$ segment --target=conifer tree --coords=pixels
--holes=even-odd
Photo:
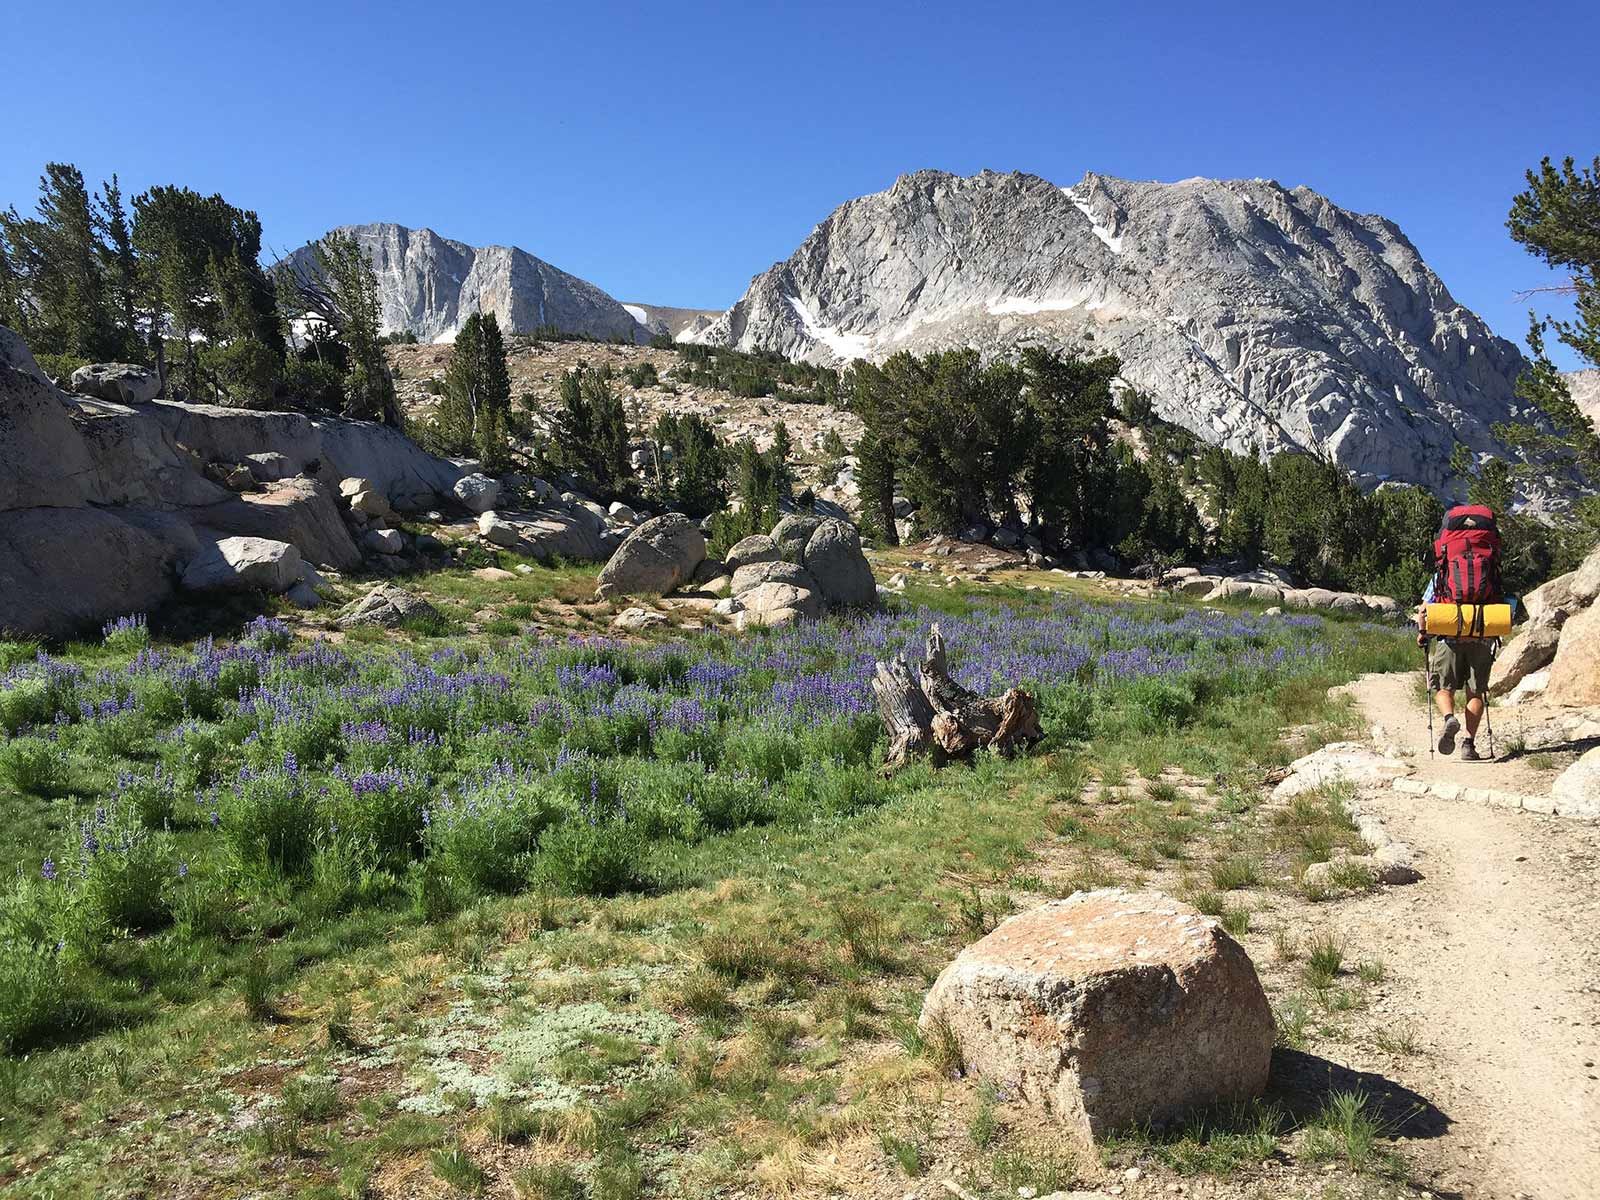
[[[775,425],[773,433],[773,444],[769,447],[768,454],[777,486],[782,497],[787,498],[793,494],[794,474],[790,463],[793,453],[792,442],[785,422],[780,419]]]
[[[332,330],[343,349],[348,364],[344,378],[345,416],[374,420],[397,427],[403,424],[392,377],[383,351],[380,304],[376,277],[370,259],[353,235],[333,231],[313,245],[312,270],[288,271],[286,288],[297,307]]]
[[[138,331],[138,271],[129,222],[124,206],[118,178],[115,172],[109,181],[104,182],[95,203],[94,219],[101,242],[100,250],[109,299],[119,324],[119,339],[122,344],[121,357],[139,362],[144,356]]]
[[[12,264],[2,214],[0,214],[0,323],[28,339],[28,321],[22,282]]]
[[[35,351],[97,360],[115,357],[120,346],[105,286],[102,244],[98,236],[91,198],[80,171],[70,164],[48,163],[41,179],[35,217],[22,217],[14,207],[0,214],[0,226],[8,246],[9,269],[15,276],[12,304],[26,308],[25,323]]]
[[[663,467],[665,487],[662,498],[665,502],[691,515],[703,516],[722,508],[727,500],[727,457],[725,449],[709,422],[698,414],[666,415],[659,418],[653,432],[653,439],[659,448],[670,449],[670,457]]]
[[[552,457],[560,467],[587,480],[603,496],[617,496],[629,483],[629,437],[624,403],[614,387],[610,367],[595,369],[584,366],[564,373],[557,388],[561,405],[554,418]]]
[[[446,375],[438,422],[441,440],[455,452],[470,452],[478,456],[487,471],[503,470],[507,459],[506,437],[510,411],[511,389],[504,342],[496,315],[471,314],[457,335]]]
[[[245,403],[269,399],[285,357],[276,293],[259,265],[261,230],[257,214],[231,205],[221,195],[204,196],[185,187],[157,186],[135,197],[131,242],[138,259],[141,286],[151,299],[153,336],[176,338],[184,355],[177,375],[188,392],[223,399],[236,392]]]
[[[1496,426],[1500,439],[1523,447],[1543,471],[1553,466],[1572,466],[1591,481],[1600,481],[1600,441],[1592,421],[1575,404],[1562,374],[1548,358],[1544,337],[1549,330],[1590,364],[1600,368],[1600,157],[1589,167],[1578,169],[1570,156],[1557,168],[1545,157],[1538,170],[1526,172],[1528,189],[1514,198],[1507,224],[1512,237],[1549,266],[1570,271],[1570,284],[1558,290],[1571,294],[1575,304],[1575,320],[1543,320],[1530,312],[1529,366],[1517,382],[1517,394],[1535,405],[1549,421],[1550,432],[1527,426]]]

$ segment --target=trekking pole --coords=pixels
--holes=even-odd
[[[1488,736],[1491,761],[1495,760],[1496,756],[1494,736],[1490,714],[1490,699],[1486,689],[1483,699],[1483,710],[1486,729]],[[1501,640],[1497,638],[1492,641],[1490,653],[1491,663],[1490,674],[1492,678],[1492,668],[1501,647]]]
[[[1428,653],[1425,639],[1421,647],[1423,662],[1422,668],[1424,680],[1425,705],[1427,713],[1428,731],[1428,740],[1430,760],[1434,757],[1435,750],[1434,729],[1434,699],[1428,667]]]

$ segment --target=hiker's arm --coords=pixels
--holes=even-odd
[[[1426,629],[1426,623],[1427,607],[1434,597],[1435,585],[1434,580],[1430,577],[1416,611],[1418,630],[1417,639],[1419,647],[1425,645],[1427,640]]]

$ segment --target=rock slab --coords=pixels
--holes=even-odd
[[[1600,704],[1600,604],[1593,605],[1568,618],[1562,627],[1558,646],[1550,667],[1550,676],[1543,697],[1545,703],[1569,706],[1584,706]]]
[[[1128,1127],[1166,1124],[1199,1107],[1255,1097],[1266,1085],[1275,1031],[1270,1008],[1248,954],[1210,918],[1165,895],[1110,889],[1076,894],[1011,918],[960,955],[937,979],[922,1008],[921,1027],[948,1026],[969,1072],[1019,1090],[1025,1100],[1043,1107],[1084,1143]]]

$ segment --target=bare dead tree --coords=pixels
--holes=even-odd
[[[936,622],[927,636],[923,661],[915,669],[903,658],[876,663],[872,687],[890,743],[885,768],[893,772],[921,755],[928,755],[936,766],[986,748],[1005,755],[1027,748],[1042,738],[1036,701],[1028,691],[1014,687],[998,697],[981,697],[949,677],[944,640]]]

